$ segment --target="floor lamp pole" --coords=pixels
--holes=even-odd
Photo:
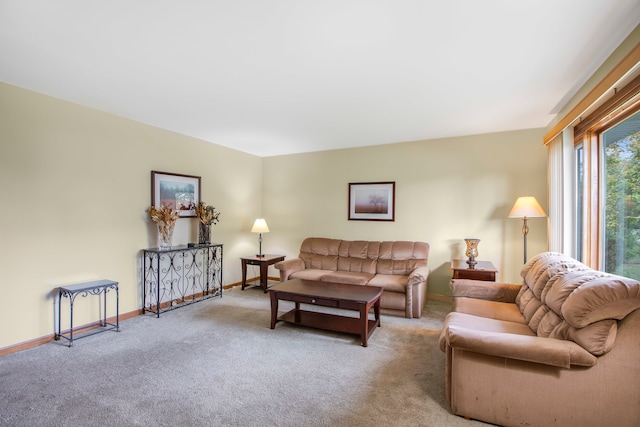
[[[524,259],[523,263],[526,264],[527,260],[527,235],[529,231],[529,229],[527,223],[527,216],[523,217],[523,225],[522,229],[524,241]]]

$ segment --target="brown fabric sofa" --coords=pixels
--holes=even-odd
[[[279,262],[274,265],[280,272],[280,281],[297,278],[327,282],[378,286],[384,288],[381,300],[381,312],[408,318],[420,318],[426,300],[427,280],[429,272],[427,265],[429,250],[429,244],[422,242],[398,241],[350,241],[315,237],[305,239],[301,244],[299,257]]]
[[[534,257],[521,269],[522,285],[481,282],[470,280],[452,280],[451,284],[454,297],[453,311],[447,315],[439,342],[440,347],[446,354],[446,389],[452,412],[465,417],[505,426],[640,426],[640,292],[640,283],[635,280],[596,271],[573,259],[559,253],[545,252]]]

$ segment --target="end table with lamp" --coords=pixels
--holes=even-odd
[[[242,267],[242,284],[241,289],[244,290],[246,285],[246,277],[247,265],[258,265],[260,269],[260,285],[264,292],[267,293],[268,283],[268,268],[269,266],[285,259],[285,255],[277,255],[263,254],[260,256],[241,257]]]
[[[264,218],[258,218],[255,221],[251,230],[252,233],[259,233],[259,253],[251,257],[241,257],[242,267],[242,284],[241,289],[244,290],[246,285],[246,275],[247,265],[258,265],[260,269],[260,285],[264,292],[267,293],[268,283],[268,268],[269,266],[285,259],[285,255],[271,255],[262,253],[262,233],[267,233],[270,231]]]

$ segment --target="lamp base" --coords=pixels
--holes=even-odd
[[[265,257],[265,254],[256,254],[256,257],[262,258]]]

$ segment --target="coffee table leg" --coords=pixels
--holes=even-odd
[[[380,317],[380,299],[378,299],[374,304],[374,316],[377,324],[377,328],[381,326]]]
[[[270,329],[274,329],[277,319],[278,305],[277,292],[275,291],[271,291],[270,297],[271,305],[271,320]]]
[[[360,307],[360,312],[361,334],[361,341],[363,347],[367,347],[368,343],[367,344],[368,338],[368,313],[370,306],[367,304],[361,304]]]

